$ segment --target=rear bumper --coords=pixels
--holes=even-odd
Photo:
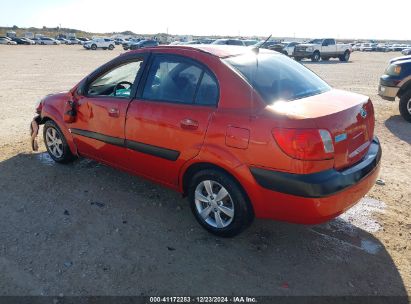
[[[276,171],[253,167],[249,169],[259,185],[267,189],[287,194],[309,198],[319,198],[329,196],[338,193],[351,186],[356,184],[369,174],[379,164],[381,156],[381,149],[379,141],[376,137],[371,144],[368,152],[364,157],[361,162],[343,171],[338,171],[333,169],[311,174],[294,174]]]
[[[343,171],[329,170],[317,173],[304,175],[286,173],[257,168],[251,168],[250,170],[259,187],[258,195],[252,198],[256,216],[262,218],[267,218],[303,224],[315,224],[324,222],[337,216],[344,212],[356,203],[372,188],[378,175],[380,167],[381,149],[379,141],[376,137],[371,145],[367,154],[359,163]]]
[[[378,90],[378,95],[384,99],[387,100],[394,101],[396,96],[397,96],[399,89],[398,87],[392,87],[381,85],[379,85]]]

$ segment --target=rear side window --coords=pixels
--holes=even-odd
[[[216,105],[217,103],[219,91],[218,93],[218,86],[214,78],[207,72],[206,71],[203,75],[198,91],[196,95],[195,103],[197,104],[208,105]]]
[[[330,86],[315,74],[301,64],[287,57],[272,53],[261,53],[257,55],[253,53],[227,58],[225,61],[240,73],[261,96],[268,105],[278,100],[294,100],[322,93],[331,89]]]
[[[218,93],[218,85],[212,76],[202,67],[189,60],[183,58],[164,56],[159,56],[154,59],[149,72],[142,96],[145,99],[188,104],[217,105]]]

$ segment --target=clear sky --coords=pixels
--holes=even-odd
[[[411,0],[382,1],[374,0],[342,0],[338,1],[316,0],[208,0],[204,1],[188,0],[119,0],[115,1],[97,0],[0,0],[0,26],[39,27],[55,27],[60,26],[94,32],[109,32],[129,30],[138,33],[152,34],[167,31],[171,34],[216,35],[269,36],[310,37],[314,38],[318,37],[386,39],[398,39],[411,40]]]

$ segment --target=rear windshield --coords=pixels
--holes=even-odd
[[[329,85],[311,71],[302,65],[287,57],[282,55],[271,53],[261,53],[257,55],[253,53],[227,58],[223,60],[233,67],[244,76],[247,80],[261,96],[268,105],[278,100],[294,100],[322,93],[331,89]]]

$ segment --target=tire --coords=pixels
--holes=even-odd
[[[109,50],[113,50],[114,49],[114,45],[110,44],[108,48]]]
[[[44,45],[44,42],[41,42],[41,45]]]
[[[399,106],[399,110],[401,115],[406,121],[411,122],[411,90],[409,90],[403,94],[400,99]]]
[[[319,51],[315,51],[312,56],[311,59],[313,62],[318,62],[320,60],[321,56]]]
[[[91,47],[92,50],[96,50],[97,49],[97,45],[96,44],[92,44]]]
[[[294,57],[295,60],[299,62],[304,58],[298,57]]]
[[[240,233],[251,224],[253,217],[252,207],[240,185],[230,176],[222,171],[211,169],[208,169],[197,172],[193,177],[189,186],[188,193],[191,209],[196,219],[202,227],[212,234],[222,237],[232,237]],[[222,196],[219,202],[218,194]]]
[[[343,62],[348,62],[350,57],[350,51],[346,50],[343,55],[339,57],[339,60]]]
[[[321,60],[324,61],[328,61],[331,59],[328,57],[321,57]]]
[[[43,137],[46,148],[48,153],[53,160],[58,163],[67,163],[71,162],[77,158],[72,154],[70,149],[64,136],[60,129],[54,121],[49,120],[45,124],[43,130]]]
[[[11,45],[11,43],[9,42],[7,42],[7,45]]]

